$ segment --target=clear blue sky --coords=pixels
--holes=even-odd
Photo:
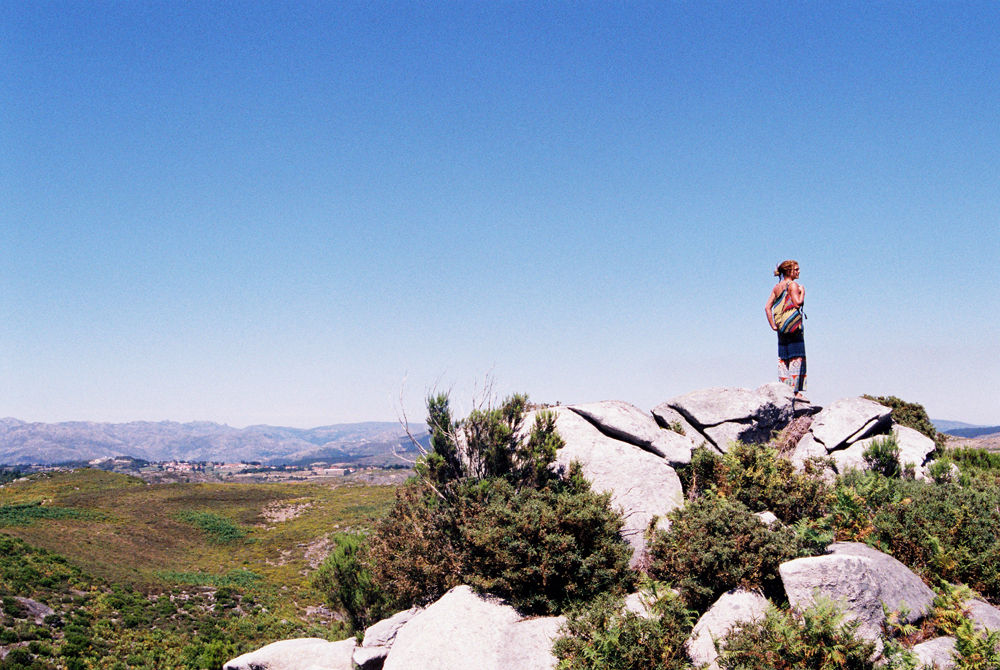
[[[1000,4],[960,2],[148,2],[0,0],[0,415],[31,421],[212,420],[238,426],[260,423],[300,426],[395,418],[393,406],[405,376],[404,404],[411,417],[423,418],[422,397],[432,387],[451,388],[461,408],[490,369],[500,393],[526,391],[535,401],[571,403],[621,398],[646,410],[678,394],[713,386],[754,387],[776,379],[776,345],[762,311],[778,261],[797,259],[806,291],[810,397],[821,404],[867,392],[924,403],[933,418],[1000,425]]]

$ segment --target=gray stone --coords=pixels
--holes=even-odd
[[[507,629],[521,619],[514,609],[497,601],[485,599],[475,594],[469,586],[454,587],[440,599],[411,619],[397,631],[392,647],[385,659],[384,670],[466,670],[470,665],[487,670],[500,668],[501,646],[508,643]]]
[[[939,637],[913,646],[911,650],[920,664],[918,668],[942,670],[949,670],[955,667],[954,652],[956,644],[956,639],[952,637]]]
[[[702,429],[704,434],[720,453],[727,453],[733,443],[741,441],[745,434],[754,430],[754,424],[749,420],[745,422],[727,422],[714,426],[707,426]]]
[[[697,622],[686,644],[686,648],[691,659],[696,666],[707,663],[707,670],[718,670],[718,652],[714,641],[724,638],[737,622],[750,622],[762,619],[769,603],[760,593],[738,589],[724,593]]]
[[[755,514],[765,525],[769,527],[778,522],[778,518],[772,512],[768,511],[763,511]]]
[[[675,464],[689,463],[693,444],[691,439],[660,427],[652,416],[623,401],[605,401],[601,402],[570,406],[569,408],[589,421],[603,433],[613,438],[632,444],[662,457]]]
[[[387,656],[392,647],[378,646],[373,646],[369,647],[356,647],[353,653],[352,659],[355,665],[361,670],[381,670]]]
[[[276,642],[228,661],[223,665],[223,670],[348,670],[352,669],[352,655],[356,645],[353,637],[337,642],[329,642],[320,638],[300,638]]]
[[[25,618],[32,619],[37,626],[43,624],[45,617],[56,613],[51,607],[32,599],[20,596],[15,596],[15,600],[21,605],[27,615]],[[168,596],[160,596],[163,597],[170,597]]]
[[[899,460],[901,468],[911,463],[918,468],[924,465],[926,458],[935,448],[934,441],[914,429],[905,426],[893,425],[891,430],[895,437],[899,450]],[[866,470],[869,466],[865,463],[863,453],[877,440],[885,439],[889,436],[884,434],[871,436],[852,443],[848,447],[829,452],[829,454],[835,461],[838,473],[844,473],[849,469]]]
[[[622,508],[625,515],[624,537],[633,547],[633,566],[639,559],[645,546],[644,531],[654,516],[659,516],[658,528],[668,528],[667,513],[683,505],[683,491],[677,474],[664,459],[630,444],[611,438],[597,430],[590,422],[568,408],[559,407],[550,409],[556,416],[555,428],[566,444],[557,453],[557,465],[568,469],[572,461],[580,461],[584,475],[597,492],[612,492],[612,505]],[[535,419],[527,415],[524,425],[531,425]]]
[[[915,622],[930,611],[935,595],[919,577],[894,558],[860,543],[842,543],[831,544],[828,555],[796,559],[779,565],[779,572],[790,604],[798,608],[805,608],[812,603],[816,595],[821,595],[840,603],[848,619],[858,619],[861,623],[858,634],[872,641],[879,638],[884,617],[883,604],[890,611],[900,611],[904,606],[910,611],[905,621],[909,623]]]
[[[761,403],[761,398],[748,389],[714,387],[691,392],[668,401],[669,405],[679,412],[693,425],[701,427],[718,425],[722,423],[747,419],[755,414]]]
[[[657,424],[663,429],[670,430],[670,425],[679,425],[684,434],[682,437],[686,437],[691,440],[695,448],[704,444],[710,447],[714,447],[708,439],[680,413],[665,402],[655,407],[651,412]]]
[[[667,405],[675,409],[700,431],[718,450],[725,452],[732,442],[739,441],[750,443],[764,442],[770,439],[773,432],[781,429],[791,421],[794,415],[792,399],[795,393],[786,385],[772,382],[753,391],[737,388],[711,388],[693,392],[668,401]]]
[[[996,631],[1000,630],[1000,610],[979,599],[972,599],[966,602],[966,606],[969,611],[969,617],[973,623],[974,629],[978,631],[986,630],[989,631]]]
[[[557,659],[551,652],[553,643],[560,635],[560,630],[566,622],[565,617],[547,617],[523,620],[513,624],[506,631],[500,647],[498,664],[495,670],[549,670],[557,665]]]
[[[891,415],[891,409],[872,401],[859,397],[839,400],[825,408],[816,415],[810,430],[813,437],[824,445],[829,452],[876,433],[888,426]]]
[[[412,608],[397,613],[386,619],[380,621],[365,629],[362,647],[381,646],[391,646],[399,629],[422,610],[418,608]]]
[[[382,663],[391,648],[398,630],[422,610],[418,608],[412,608],[398,613],[374,624],[365,630],[362,646],[356,648],[353,655],[354,662],[363,670],[375,670],[382,667]]]
[[[878,438],[871,438],[850,444],[848,447],[830,452],[829,455],[834,460],[838,474],[842,474],[852,469],[857,470],[864,470],[869,469],[863,455],[865,450],[869,447],[872,441]]]
[[[895,434],[900,453],[899,458],[901,466],[911,463],[918,467],[925,464],[929,455],[933,452],[936,446],[933,440],[913,428],[898,425],[894,425],[892,430]]]
[[[798,442],[789,459],[795,466],[797,470],[801,471],[804,467],[805,461],[813,457],[827,457],[827,451],[823,444],[816,440],[811,433],[807,433]]]

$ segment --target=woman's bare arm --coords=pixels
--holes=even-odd
[[[766,316],[771,328],[776,331],[777,327],[774,321],[772,310],[773,305],[779,294],[779,290],[780,284],[777,284],[770,294],[764,309]]]
[[[790,299],[791,297],[792,302],[797,309],[804,305],[805,288],[793,281],[789,285]]]

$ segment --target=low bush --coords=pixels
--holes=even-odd
[[[719,664],[725,670],[867,670],[875,668],[875,644],[855,637],[859,621],[844,622],[844,616],[832,601],[819,599],[816,604],[801,611],[782,610],[769,606],[764,618],[757,622],[737,623],[723,641]]]
[[[611,508],[608,495],[598,495],[580,484],[516,490],[507,480],[493,479],[454,488],[451,504],[445,505],[414,482],[400,490],[396,505],[380,522],[368,540],[367,563],[375,585],[382,589],[396,610],[434,601],[456,584],[464,583],[506,599],[523,613],[552,614],[603,591],[622,591],[632,578],[627,564],[632,550],[619,536],[623,517]]]
[[[451,509],[418,481],[411,481],[398,489],[395,504],[377,523],[373,533],[366,539],[365,558],[375,584],[385,593],[393,609],[398,610],[417,605],[425,605],[437,599],[449,589],[461,583],[461,543],[457,520]],[[332,595],[333,600],[340,599],[338,595]]]
[[[901,476],[902,470],[899,458],[899,447],[894,434],[875,438],[862,454],[864,461],[870,470],[886,477],[897,478]]]
[[[798,472],[789,460],[779,456],[778,451],[769,445],[734,443],[726,454],[719,455],[702,446],[693,451],[691,464],[679,472],[689,499],[713,492],[738,501],[753,512],[770,511],[786,524],[792,524],[804,518],[816,519],[826,514],[832,501],[832,488],[823,480],[820,464],[809,462],[803,472]]]
[[[216,544],[227,544],[243,540],[246,536],[246,531],[231,520],[227,518],[211,512],[184,511],[176,514],[176,518],[180,521],[194,526],[200,529],[210,541]]]
[[[691,667],[683,645],[691,632],[694,616],[675,595],[665,588],[654,585],[652,591],[645,594],[651,600],[650,617],[645,618],[624,609],[622,599],[606,595],[597,599],[585,609],[570,612],[562,635],[553,645],[553,653],[559,660],[557,670],[681,670]]]
[[[932,584],[940,580],[963,583],[989,597],[1000,596],[1000,492],[993,488],[961,487],[955,484],[934,484],[928,482],[888,478],[873,472],[852,472],[840,478],[835,493],[835,501],[825,523],[835,531],[838,540],[864,542],[895,557]]]
[[[313,587],[327,595],[331,605],[347,615],[348,623],[352,632],[362,631],[369,625],[391,614],[387,597],[376,585],[365,561],[364,535],[356,533],[339,533],[334,538],[335,547],[314,574],[312,580]]]
[[[463,549],[462,570],[466,582],[476,588],[503,597],[523,613],[552,614],[604,592],[622,592],[632,579],[627,569],[632,550],[619,536],[623,518],[610,506],[610,494],[596,494],[587,487],[580,491],[570,487],[514,490],[509,483],[498,479],[487,487],[475,513],[461,527]]]
[[[690,607],[702,612],[723,593],[736,587],[761,588],[766,594],[780,593],[780,579],[776,570],[781,563],[808,554],[802,542],[791,528],[770,529],[742,503],[710,495],[691,502],[669,515],[671,525],[669,531],[655,531],[649,549],[649,575],[655,579],[668,582],[680,590],[683,599]]]

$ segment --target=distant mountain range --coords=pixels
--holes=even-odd
[[[270,465],[297,465],[320,461],[365,464],[402,463],[391,455],[394,450],[412,457],[417,452],[398,423],[372,422],[333,425],[309,429],[301,429],[260,425],[239,429],[210,422],[179,423],[170,421],[120,423],[70,422],[53,424],[24,422],[13,418],[0,419],[0,464],[50,464],[84,461],[117,456],[128,456],[149,461],[170,461],[257,462]],[[425,425],[410,426],[415,438],[425,444],[429,441]]]
[[[1000,433],[1000,426],[982,426],[953,421],[935,420],[930,420],[938,431],[957,437],[972,438],[995,435]]]

